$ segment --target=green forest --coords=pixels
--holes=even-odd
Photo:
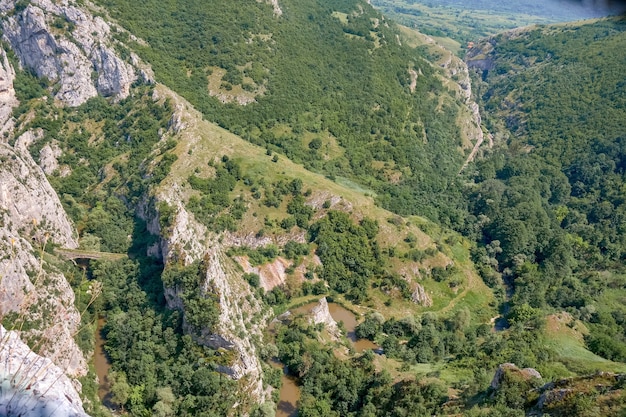
[[[623,287],[626,220],[623,193],[625,177],[624,166],[624,133],[625,88],[622,70],[626,60],[621,48],[626,37],[626,21],[607,20],[591,25],[572,25],[552,34],[548,28],[532,30],[513,40],[500,35],[491,54],[495,64],[494,69],[478,74],[485,81],[478,81],[486,112],[495,130],[504,129],[511,134],[507,142],[496,148],[477,164],[469,210],[481,226],[470,231],[479,243],[474,259],[488,282],[504,281],[514,292],[510,302],[512,308],[530,307],[543,310],[566,310],[589,323],[588,347],[604,357],[620,360],[625,333],[620,318],[624,306],[613,302],[614,290]]]
[[[149,46],[130,43],[154,68],[159,80],[185,97],[209,119],[253,143],[281,153],[311,170],[333,176],[342,176],[357,180],[377,193],[383,206],[402,214],[420,214],[447,222],[457,221],[458,207],[453,203],[460,198],[460,184],[456,175],[464,155],[460,152],[447,152],[461,146],[456,119],[460,104],[442,84],[420,51],[398,44],[393,24],[372,8],[347,1],[329,3],[321,1],[280,3],[285,13],[279,18],[274,17],[271,8],[264,4],[239,1],[214,6],[204,1],[188,1],[182,10],[176,2],[131,2],[110,0],[101,2],[121,24],[134,34],[146,40]],[[221,79],[222,84],[263,86],[264,93],[255,96],[256,101],[244,106],[231,102],[224,104],[211,94],[207,82],[218,70],[227,72]],[[399,182],[390,185],[383,170],[374,168],[379,162],[402,174]],[[410,68],[420,73],[414,90],[410,91]],[[223,25],[224,21],[236,20],[239,25]],[[157,20],[153,17],[155,10],[162,10]],[[338,145],[341,151],[332,151]]]

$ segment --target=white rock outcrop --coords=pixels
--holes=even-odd
[[[311,309],[310,314],[310,319],[311,323],[316,324],[323,324],[330,335],[336,338],[340,337],[341,332],[336,322],[331,315],[328,305],[327,299],[325,297],[320,300],[316,306]]]
[[[45,145],[40,151],[39,158],[39,165],[46,175],[52,175],[59,167],[58,158],[62,155],[62,151],[56,142],[54,142]]]
[[[415,303],[421,305],[425,307],[431,307],[433,304],[432,298],[430,296],[426,291],[423,286],[417,283],[414,283],[414,288],[411,296],[411,300]]]
[[[39,77],[43,77],[58,84],[59,88],[55,97],[70,106],[77,106],[98,94],[120,98],[127,97],[131,85],[140,77],[151,83],[151,72],[142,65],[136,55],[131,55],[129,62],[120,58],[114,49],[116,45],[123,47],[112,38],[110,26],[100,17],[94,17],[87,11],[71,5],[67,1],[55,2],[48,0],[32,0],[24,9],[10,15],[15,10],[16,0],[3,0],[0,4],[0,12],[6,16],[2,24],[3,36],[9,43],[19,59],[21,65],[31,70]]]
[[[13,124],[8,122],[12,113],[12,109],[18,104],[13,86],[13,82],[15,78],[15,72],[9,61],[5,51],[0,47],[0,141],[2,141],[2,135],[10,130]]]
[[[80,315],[74,306],[74,294],[62,273],[45,261],[45,249],[52,243],[75,249],[78,245],[74,230],[56,194],[48,182],[42,170],[34,161],[25,146],[37,138],[31,131],[18,138],[15,147],[0,142],[0,255],[0,318],[12,312],[19,317],[15,322],[20,328],[22,322],[39,323],[21,334],[26,339],[38,340],[36,352],[49,358],[69,375],[78,376],[86,374],[87,368],[84,358],[73,337],[80,325]]]
[[[28,346],[21,341],[17,333],[13,331],[8,331],[0,324],[0,415],[8,417],[29,416],[82,417],[87,417],[82,405],[82,401],[71,380],[65,375],[63,371],[50,360],[40,356],[31,351]]]
[[[218,295],[220,312],[218,323],[215,328],[193,331],[184,323],[185,329],[190,332],[196,342],[217,349],[225,349],[234,353],[232,362],[219,367],[219,371],[228,375],[235,379],[245,381],[246,386],[243,390],[260,402],[264,402],[268,393],[263,387],[263,374],[256,347],[251,341],[253,335],[262,340],[262,328],[251,322],[255,316],[262,315],[261,306],[252,294],[248,283],[243,280],[233,261],[225,255],[226,248],[216,240],[214,236],[187,211],[182,202],[183,192],[179,184],[174,184],[158,193],[157,200],[166,202],[171,207],[175,208],[174,220],[168,230],[161,231],[158,219],[158,214],[144,207],[141,214],[147,219],[149,232],[161,235],[160,249],[152,248],[152,252],[159,255],[166,263],[174,261],[188,264],[201,259],[206,267],[206,277],[203,284],[203,292]],[[181,295],[175,288],[165,288],[165,294],[168,307],[172,309],[184,310]]]
[[[519,369],[515,364],[511,363],[502,363],[497,369],[491,382],[490,387],[493,389],[499,389],[503,381],[504,381],[505,375],[508,372],[519,374],[524,380],[537,379],[541,380],[542,378],[541,374],[533,368],[527,368]]]

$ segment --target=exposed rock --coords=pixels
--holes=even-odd
[[[571,389],[550,389],[543,393],[540,397],[537,403],[537,408],[540,409],[550,406],[550,405],[561,401],[574,391]]]
[[[248,332],[246,336],[241,336],[239,330],[246,327],[244,312],[251,315],[259,311],[259,306],[253,297],[246,298],[245,295],[250,294],[248,286],[241,278],[237,279],[232,274],[227,274],[224,266],[228,261],[221,251],[219,245],[214,245],[204,254],[204,259],[207,264],[206,279],[203,290],[217,294],[219,298],[220,314],[217,329],[205,329],[200,336],[195,337],[198,342],[212,347],[216,349],[222,348],[236,352],[237,357],[231,365],[224,367],[223,371],[236,379],[240,379],[245,376],[249,384],[245,391],[260,399],[264,398],[265,392],[263,388],[261,367],[256,352],[255,346],[251,343],[250,334],[253,330]]]
[[[274,15],[277,17],[279,17],[281,16],[283,12],[279,5],[278,0],[266,0],[266,2],[273,6]]]
[[[335,320],[331,316],[326,298],[324,296],[318,303],[311,311],[310,321],[314,324],[318,324],[323,323],[329,333],[334,337],[338,338],[341,334],[341,333]]]
[[[0,135],[2,135],[10,129],[12,128],[12,124],[8,122],[11,116],[12,108],[18,105],[13,86],[13,82],[15,77],[15,72],[8,60],[5,50],[0,47]],[[2,141],[1,136],[0,141]]]
[[[59,168],[59,164],[57,158],[62,155],[62,151],[55,142],[50,144],[46,144],[40,151],[39,160],[39,165],[46,175],[51,175]]]
[[[270,236],[263,236],[259,237],[252,233],[244,235],[238,234],[227,233],[224,238],[225,245],[236,247],[247,247],[253,249],[255,249],[275,243]]]
[[[70,106],[77,106],[98,94],[120,98],[128,97],[130,85],[141,76],[145,82],[151,82],[150,73],[137,57],[131,55],[130,62],[125,62],[114,52],[114,45],[120,45],[112,38],[110,26],[100,17],[94,17],[86,10],[70,5],[66,2],[53,3],[49,0],[32,0],[24,10],[5,19],[2,25],[4,36],[18,56],[21,64],[33,71],[40,77],[44,77],[58,84],[59,88],[55,97]],[[4,0],[1,5],[0,9],[6,13],[15,7],[15,1]]]
[[[264,289],[265,292],[271,291],[275,287],[285,284],[287,277],[286,269],[291,265],[291,262],[280,257],[267,264],[253,267],[249,262],[247,257],[238,257],[234,258],[246,273],[254,273],[260,276],[260,287]]]
[[[425,290],[423,286],[417,283],[413,283],[414,289],[411,298],[413,302],[426,307],[429,307],[433,305],[432,299]]]
[[[218,349],[226,349],[233,361],[221,366],[217,370],[246,383],[242,389],[258,401],[263,402],[268,394],[263,387],[262,370],[255,347],[252,343],[252,334],[262,338],[261,328],[251,323],[254,316],[262,315],[261,306],[252,294],[248,283],[244,281],[233,263],[224,253],[225,248],[217,241],[216,236],[209,232],[204,225],[197,222],[184,206],[184,191],[180,184],[175,183],[157,192],[156,201],[166,202],[175,209],[174,220],[167,230],[160,231],[157,210],[149,207],[158,206],[154,200],[151,204],[145,203],[138,213],[146,219],[148,229],[151,233],[160,234],[160,254],[165,263],[176,261],[188,264],[201,259],[206,266],[206,278],[203,284],[203,291],[218,295],[220,311],[217,327],[210,329],[203,329],[198,333],[185,324],[185,329],[191,333],[196,342]],[[168,307],[184,311],[181,295],[176,288],[166,288],[165,293]]]
[[[515,364],[511,363],[504,363],[499,366],[495,373],[490,385],[494,389],[498,389],[502,383],[505,377],[506,373],[511,372],[516,373],[522,376],[524,380],[528,381],[532,378],[541,379],[542,377],[538,371],[533,368],[529,368],[519,369]]]
[[[41,323],[21,336],[39,340],[38,353],[49,358],[69,375],[77,376],[86,374],[86,363],[72,336],[80,326],[80,316],[74,306],[74,293],[62,274],[44,260],[43,253],[46,246],[52,243],[75,249],[78,245],[73,228],[62,207],[60,201],[41,170],[32,159],[24,145],[37,139],[33,132],[26,132],[16,143],[16,148],[0,143],[0,252],[0,316],[4,317],[9,312],[23,313],[21,320]]]
[[[623,390],[623,384],[626,374],[617,374],[609,372],[599,372],[594,374],[565,378],[548,383],[535,391],[541,393],[536,405],[537,409],[543,412],[549,412],[556,411],[555,415],[565,415],[559,413],[558,410],[562,405],[567,403],[567,398],[571,396],[587,395],[593,397],[598,405],[611,403],[611,396],[614,399],[621,397]],[[601,408],[598,415],[604,415]]]
[[[413,92],[414,94],[417,83],[418,74],[413,68],[409,69],[410,81],[409,89],[412,94]]]
[[[10,222],[26,230],[21,234],[35,237],[41,242],[46,232],[52,242],[67,248],[77,248],[78,244],[74,230],[62,207],[57,195],[48,182],[42,170],[36,164],[28,152],[26,146],[38,138],[34,132],[28,131],[18,138],[15,148],[0,144],[0,157],[4,160],[0,167],[0,210],[5,211]]]
[[[64,374],[62,370],[48,359],[40,356],[31,351],[27,345],[22,342],[16,332],[8,331],[0,324],[0,361],[1,365],[0,370],[0,416],[34,416],[79,417],[87,416],[82,407],[82,401],[71,380]]]

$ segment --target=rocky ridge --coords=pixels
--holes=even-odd
[[[251,342],[250,334],[261,337],[261,329],[250,322],[255,315],[261,314],[261,306],[251,293],[248,284],[243,280],[235,267],[225,254],[225,249],[203,225],[199,224],[180,202],[173,201],[171,196],[159,195],[157,199],[163,198],[178,207],[171,233],[162,236],[159,253],[166,263],[180,261],[186,265],[202,258],[207,266],[205,279],[203,285],[203,292],[215,292],[219,298],[220,313],[217,327],[213,329],[204,329],[198,334],[191,332],[196,342],[217,349],[225,349],[235,353],[234,360],[230,363],[219,367],[220,371],[236,379],[241,379],[245,376],[249,386],[244,390],[260,401],[264,400],[266,393],[263,387],[261,367],[255,347]],[[168,308],[183,310],[183,304],[179,294],[172,288],[165,288],[165,294]],[[155,222],[150,222],[152,234],[160,234],[160,230],[154,228]],[[191,329],[184,323],[186,330]]]
[[[72,382],[59,367],[50,360],[34,353],[20,339],[17,332],[7,330],[0,325],[0,388],[0,415],[7,416],[46,416],[53,415],[57,417],[86,417],[79,394]]]
[[[29,325],[30,330],[22,332],[22,338],[36,342],[38,353],[48,357],[69,375],[78,376],[86,374],[87,368],[82,353],[74,341],[73,336],[80,326],[80,315],[74,306],[74,294],[62,273],[46,260],[44,254],[46,246],[53,244],[75,249],[78,245],[73,227],[62,207],[57,195],[48,182],[43,172],[28,153],[28,146],[42,136],[42,132],[27,131],[18,138],[12,147],[7,140],[12,136],[13,123],[11,116],[12,109],[17,103],[13,87],[14,71],[7,59],[5,51],[1,51],[2,65],[0,73],[0,114],[4,132],[0,144],[0,252],[2,256],[0,263],[0,318],[10,313],[14,313],[14,325],[22,329],[25,322],[39,324],[35,326]]]
[[[12,108],[18,105],[13,86],[13,82],[15,78],[15,71],[9,61],[6,52],[0,47],[0,134],[8,133],[13,128],[13,121],[11,120]]]
[[[471,81],[468,66],[464,61],[442,46],[429,36],[416,32],[412,34],[417,37],[419,43],[424,45],[436,56],[440,56],[434,65],[441,70],[440,79],[444,85],[460,99],[464,106],[457,119],[458,124],[466,146],[471,143],[476,150],[482,143],[484,139],[484,134],[482,128],[482,120],[480,114],[478,105],[473,98]],[[419,76],[415,73],[415,77]]]
[[[215,329],[204,329],[198,334],[191,333],[197,342],[219,350],[224,349],[231,352],[232,361],[220,367],[220,371],[248,384],[243,390],[251,395],[257,401],[263,402],[268,394],[263,387],[263,375],[256,347],[251,341],[254,337],[262,341],[262,325],[268,318],[261,305],[252,294],[249,284],[243,280],[241,272],[235,262],[226,256],[227,245],[194,218],[185,206],[186,197],[184,184],[173,178],[168,185],[155,190],[151,203],[145,204],[140,214],[147,220],[149,232],[161,237],[159,244],[150,249],[150,253],[163,259],[166,265],[170,262],[180,262],[186,265],[202,259],[206,268],[206,277],[203,284],[203,291],[215,293],[219,299],[220,313],[218,323]],[[193,128],[201,118],[184,100],[163,86],[159,86],[155,99],[170,97],[173,102],[183,105],[175,105],[176,111],[172,119],[177,121],[172,126],[168,135],[191,146],[200,139],[193,133]],[[158,207],[161,202],[167,203],[175,212],[172,222],[166,230],[162,230],[158,218]],[[182,302],[176,289],[166,287],[165,291],[168,308],[182,309]]]
[[[131,84],[137,81],[152,82],[153,78],[151,71],[134,53],[129,52],[129,60],[123,60],[115,49],[125,48],[113,38],[113,29],[99,16],[95,17],[86,10],[73,5],[71,1],[32,0],[24,9],[16,0],[1,0],[0,5],[0,14],[3,18],[2,26],[4,39],[9,43],[19,59],[20,65],[32,71],[39,77],[44,77],[58,85],[58,91],[54,97],[68,106],[77,106],[97,95],[112,96],[120,99],[128,96]]]
[[[36,135],[27,131],[12,147],[6,143],[0,143],[0,223],[0,251],[3,255],[0,265],[0,316],[4,317],[11,312],[17,315],[15,325],[21,327],[23,322],[39,323],[22,334],[25,339],[36,341],[39,353],[48,357],[72,376],[86,375],[87,368],[82,353],[74,341],[73,336],[80,326],[80,315],[74,306],[74,293],[61,272],[48,259],[44,250],[52,244],[74,249],[78,246],[73,228],[63,209],[57,196],[47,181],[43,172],[36,164],[23,144]]]

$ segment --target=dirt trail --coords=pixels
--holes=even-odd
[[[467,284],[463,291],[458,294],[455,298],[450,301],[450,303],[438,311],[440,313],[446,313],[453,309],[459,301],[463,299],[468,293],[471,290],[477,289],[480,285],[480,281],[475,272],[469,268],[463,268],[464,275],[468,278]]]
[[[480,136],[478,139],[469,155],[459,171],[459,174],[465,169],[467,165],[473,161],[480,147],[484,141],[484,136]]]

